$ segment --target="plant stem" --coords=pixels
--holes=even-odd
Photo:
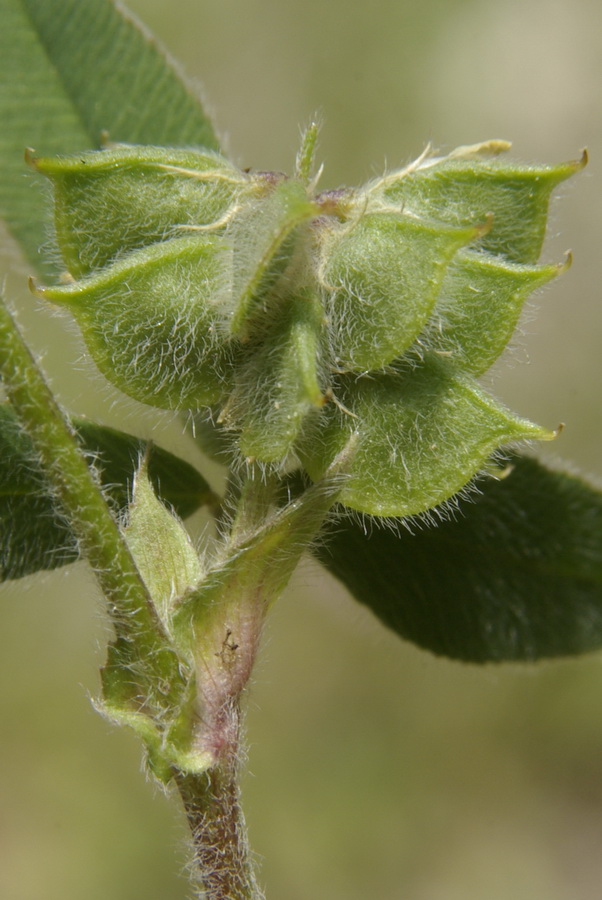
[[[227,552],[231,552],[265,524],[277,490],[281,483],[280,478],[273,473],[261,471],[260,467],[250,464],[238,494],[236,510],[225,545]]]
[[[96,472],[89,467],[76,439],[71,425],[57,402],[40,369],[24,341],[8,309],[0,298],[0,375],[10,401],[24,429],[31,438],[56,497],[78,539],[82,552],[92,566],[107,601],[116,633],[129,643],[135,636],[137,654],[152,660],[160,676],[175,684],[178,680],[177,660],[168,645],[150,596],[117,524],[104,498]]]
[[[243,812],[241,807],[238,780],[238,730],[240,713],[237,703],[227,711],[236,721],[236,739],[222,756],[217,764],[202,774],[181,773],[175,776],[193,838],[195,872],[200,878],[202,885],[202,896],[207,900],[263,900],[264,896],[257,884],[254,868],[251,861]]]

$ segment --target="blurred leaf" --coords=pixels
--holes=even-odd
[[[479,481],[480,493],[461,503],[458,511],[435,527],[419,527],[413,535],[400,524],[397,531],[368,524],[366,530],[349,518],[332,526],[330,536],[316,548],[317,557],[352,593],[396,633],[435,653],[470,662],[537,659],[583,653],[602,647],[602,493],[578,477],[549,469],[532,458],[516,456],[511,459],[512,470],[505,479]]]
[[[43,271],[37,252],[48,236],[45,196],[25,175],[23,152],[26,147],[35,147],[46,155],[74,152],[99,146],[102,132],[107,131],[112,141],[167,145],[198,145],[217,150],[219,144],[197,96],[187,87],[154,42],[133,20],[109,0],[0,0],[0,118],[5,125],[0,135],[0,212],[31,263]]]
[[[42,569],[52,569],[76,560],[79,556],[77,545],[50,492],[29,437],[23,432],[14,413],[8,405],[0,405],[0,580],[19,578]],[[126,509],[134,474],[147,446],[144,441],[119,431],[78,419],[75,423],[83,448],[91,457],[99,472],[106,495],[118,510]],[[180,517],[189,516],[202,505],[213,501],[214,496],[202,476],[189,464],[161,448],[153,448],[149,463],[150,480],[163,501],[171,505]]]
[[[93,457],[100,472],[103,485],[118,509],[125,509],[130,497],[133,475],[146,451],[148,442],[121,431],[81,419],[75,419],[75,424],[83,449]],[[175,513],[182,518],[187,518],[203,505],[215,502],[216,498],[205,478],[193,466],[171,453],[153,444],[148,464],[148,476],[153,487],[161,501],[173,507]]]

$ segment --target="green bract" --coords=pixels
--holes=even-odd
[[[435,312],[429,319],[414,348],[418,352],[424,347],[448,357],[461,368],[476,375],[488,369],[503,351],[515,328],[525,300],[530,293],[550,280],[570,264],[570,256],[561,266],[530,266],[507,262],[491,254],[469,250],[458,253],[447,271]]]
[[[564,266],[538,265],[551,191],[586,161],[550,167],[506,163],[497,157],[508,145],[497,141],[458,150],[444,158],[424,157],[359,189],[315,193],[310,177],[311,141],[305,146],[297,176],[243,172],[211,151],[122,146],[55,160],[31,160],[54,184],[56,236],[72,281],[38,290],[47,300],[70,307],[99,370],[122,390],[143,402],[197,413],[208,408],[234,454],[278,467],[300,461],[312,478],[320,478],[343,448],[351,446],[340,500],[349,507],[377,516],[402,516],[420,513],[439,505],[462,489],[502,444],[554,435],[501,408],[474,380],[500,356],[515,327],[526,297],[557,274]]]
[[[454,225],[469,225],[489,214],[493,219],[493,228],[478,242],[481,248],[516,262],[533,263],[538,259],[545,235],[549,199],[554,188],[586,163],[586,155],[578,162],[551,167],[536,165],[508,164],[496,157],[511,146],[505,142],[493,141],[487,143],[458,149],[445,158],[424,158],[398,173],[392,173],[368,186],[367,195],[370,204],[403,207],[405,214],[427,217]]]

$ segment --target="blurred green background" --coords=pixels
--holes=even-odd
[[[594,900],[602,895],[602,657],[524,667],[475,668],[437,660],[389,635],[309,563],[273,613],[251,692],[248,713],[249,771],[244,790],[253,846],[263,860],[262,877],[271,899],[310,900]],[[325,163],[323,187],[357,183],[417,156],[429,140],[442,150],[492,137],[512,139],[517,157],[551,162],[577,157],[586,144],[593,159],[587,171],[561,188],[562,200],[553,206],[546,260],[557,261],[570,245],[576,253],[573,269],[540,295],[493,380],[496,393],[520,413],[548,426],[568,425],[550,452],[602,478],[602,434],[599,392],[602,369],[602,318],[598,270],[602,233],[599,176],[602,153],[602,8],[596,0],[447,0],[347,2],[340,0],[131,0],[130,5],[204,89],[228,149],[238,164],[262,169],[291,170],[301,127],[317,112],[323,123],[320,157]],[[92,709],[107,632],[92,578],[81,565],[4,587],[0,599],[0,896],[5,900],[173,900],[190,895],[183,873],[185,830],[176,806],[144,780],[136,739],[104,722]],[[200,458],[173,415],[151,413],[109,389],[80,359],[81,346],[66,322],[39,310],[23,287],[25,269],[8,244],[2,260],[10,291],[22,307],[21,320],[68,408],[148,435],[196,463]]]

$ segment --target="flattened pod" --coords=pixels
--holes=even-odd
[[[238,371],[236,385],[229,406],[227,420],[241,428],[239,446],[243,455],[267,462],[276,462],[285,458],[292,449],[306,416],[314,409],[320,409],[326,400],[321,387],[321,348],[323,321],[321,305],[312,295],[302,293],[290,299],[280,318],[255,348],[246,347],[247,354]]]
[[[530,293],[561,273],[570,263],[570,256],[565,264],[542,266],[515,264],[488,253],[465,250],[459,252],[448,269],[442,285],[440,298],[423,332],[417,340],[417,351],[432,350],[444,355],[458,368],[476,375],[483,373],[498,359],[513,334],[525,301]]]
[[[79,277],[104,266],[132,250],[184,235],[189,228],[223,229],[229,212],[242,192],[252,189],[250,178],[219,154],[207,151],[125,145],[102,151],[90,151],[71,157],[29,159],[34,168],[51,179],[54,187],[56,236],[65,264],[72,275]]]
[[[232,291],[230,317],[230,331],[233,336],[245,340],[253,337],[273,321],[284,299],[300,287],[286,274],[295,254],[303,257],[306,246],[306,236],[301,228],[316,212],[316,206],[308,200],[306,186],[294,179],[285,179],[275,186],[269,194],[258,201],[248,203],[232,221],[227,234],[233,252],[232,267]]]
[[[230,388],[236,349],[222,335],[219,293],[224,278],[225,250],[219,239],[189,236],[133,251],[124,259],[75,283],[51,287],[37,287],[36,291],[44,298],[69,308],[79,325],[93,359],[106,378],[127,394],[142,402],[173,409],[198,409],[220,402]]]
[[[552,439],[554,434],[514,415],[499,405],[471,379],[455,373],[453,367],[436,358],[430,358],[403,374],[372,375],[358,378],[347,377],[341,381],[337,392],[342,406],[331,405],[300,442],[299,453],[310,476],[317,481],[354,433],[357,442],[346,481],[340,495],[341,503],[371,515],[399,517],[418,514],[441,504],[463,488],[496,449],[510,442],[531,439]]]
[[[423,328],[434,306],[447,268],[457,251],[482,233],[479,227],[458,228],[421,221],[396,212],[366,214],[351,225],[341,229],[325,242],[320,278],[337,366],[350,371],[363,372],[382,368],[403,354]]]
[[[472,158],[457,152],[441,159],[428,159],[410,171],[401,172],[396,179],[395,173],[374,184],[373,193],[387,203],[403,206],[404,210],[419,217],[430,218],[458,226],[482,221],[484,216],[492,215],[493,227],[480,239],[481,248],[519,263],[536,263],[544,241],[550,195],[554,189],[586,164],[586,153],[579,161],[562,164],[554,167],[527,165],[501,159]]]

